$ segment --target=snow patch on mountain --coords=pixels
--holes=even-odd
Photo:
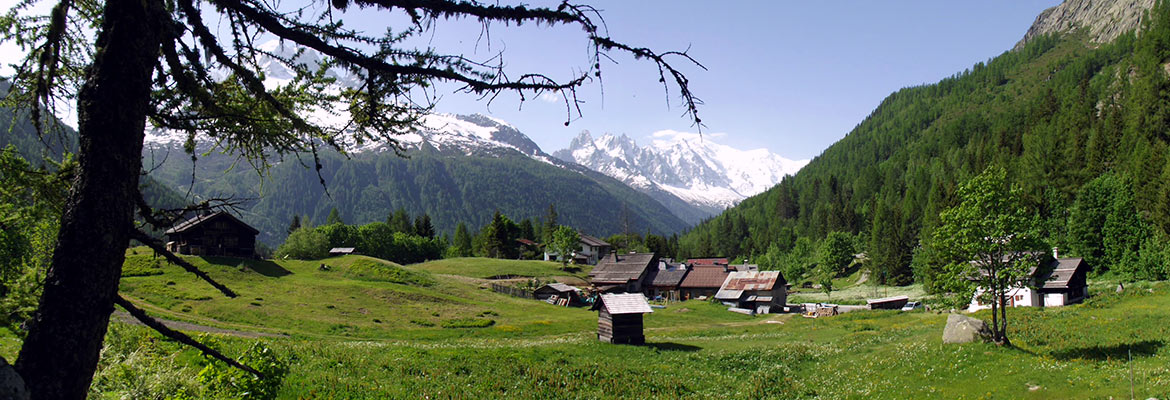
[[[606,134],[595,139],[587,130],[574,138],[568,148],[557,151],[553,155],[563,160],[580,164],[645,191],[661,189],[694,205],[710,210],[720,210],[734,205],[745,198],[759,193],[777,184],[784,176],[796,173],[809,160],[790,160],[772,153],[766,149],[741,150],[715,142],[723,134],[702,134],[664,130],[653,133],[651,143],[641,147],[632,139],[625,135]]]

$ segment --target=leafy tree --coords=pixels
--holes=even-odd
[[[405,209],[400,207],[387,218],[387,223],[394,232],[413,233],[414,228],[410,218]]]
[[[835,276],[840,276],[844,274],[854,258],[854,254],[853,237],[847,233],[838,231],[829,233],[821,245],[818,251],[818,265],[825,268]]]
[[[660,81],[677,84],[688,112],[698,125],[696,102],[683,75],[663,57],[690,58],[683,52],[658,53],[612,40],[595,20],[594,8],[564,4],[555,9],[448,1],[338,0],[327,6],[287,13],[276,3],[233,0],[110,0],[60,3],[51,10],[52,18],[31,17],[30,2],[21,2],[0,20],[4,44],[15,43],[29,54],[18,64],[11,94],[3,101],[28,106],[39,133],[46,129],[46,110],[56,110],[62,101],[77,101],[79,148],[77,174],[63,215],[51,266],[38,310],[14,367],[38,398],[84,398],[94,371],[114,303],[142,320],[150,317],[116,294],[125,249],[133,237],[164,253],[164,245],[133,226],[135,213],[159,230],[174,223],[174,218],[154,211],[142,199],[138,182],[143,173],[141,154],[148,117],[152,126],[188,135],[186,151],[194,156],[196,135],[209,134],[218,150],[234,152],[264,169],[272,156],[301,152],[311,153],[315,169],[320,171],[319,146],[341,150],[342,144],[380,140],[395,145],[394,134],[410,131],[429,107],[418,94],[438,81],[453,82],[468,92],[486,97],[506,91],[525,93],[529,99],[550,90],[573,102],[577,88],[600,74],[600,61],[612,53],[627,53],[658,65]],[[590,66],[561,81],[539,73],[506,73],[503,63],[478,62],[432,50],[416,50],[403,43],[454,17],[474,18],[487,26],[525,22],[581,28],[593,54]],[[298,57],[275,60],[293,72],[290,82],[278,87],[266,87],[260,77],[262,52],[246,39],[273,35],[289,45],[308,47],[323,55],[323,67],[343,68],[365,80],[362,86],[338,89],[324,69],[295,62]],[[384,36],[370,36],[351,30],[334,17],[335,9],[352,7],[388,13],[403,12],[415,22],[404,31],[387,31]],[[326,112],[347,111],[351,120],[338,126],[322,125],[297,113],[312,109]],[[230,25],[230,37],[220,38],[203,17],[219,12]],[[204,352],[250,372],[256,371],[205,346]],[[176,256],[167,259],[193,272],[195,267]],[[206,279],[228,297],[236,294],[227,287]]]
[[[328,237],[322,232],[316,229],[306,227],[302,227],[288,236],[284,243],[278,247],[275,253],[275,258],[288,258],[306,260],[312,260],[321,259],[327,257],[331,248]]]
[[[816,282],[820,285],[820,289],[826,294],[827,298],[831,298],[831,293],[834,289],[833,284],[833,280],[836,274],[836,272],[832,265],[828,264],[821,264],[817,266],[815,274],[816,278]]]
[[[333,207],[327,217],[325,224],[327,225],[340,224],[344,224],[344,223],[337,208]]]
[[[550,249],[560,255],[561,264],[566,266],[572,257],[571,253],[580,248],[580,238],[578,233],[570,227],[566,226],[559,226],[553,234],[553,239],[550,243]]]
[[[1006,172],[1003,168],[992,167],[960,186],[958,192],[959,204],[943,212],[940,216],[941,223],[932,236],[932,246],[946,264],[948,283],[960,301],[971,298],[970,294],[977,289],[982,291],[979,301],[992,304],[992,325],[993,339],[999,344],[1008,344],[1006,302],[1007,292],[1013,288],[1030,286],[1030,271],[1037,266],[1039,254],[1043,254],[1044,246],[1036,237],[1036,221],[1033,211],[1024,205],[1022,189],[1015,185],[1009,185],[1006,180]]]

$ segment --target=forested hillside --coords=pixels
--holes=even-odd
[[[560,214],[558,222],[597,235],[607,235],[623,231],[625,219],[632,231],[666,234],[682,231],[687,225],[655,200],[609,177],[581,168],[573,170],[550,165],[511,150],[502,150],[493,154],[473,155],[425,148],[404,158],[390,153],[357,153],[348,158],[334,152],[322,153],[322,185],[315,171],[294,158],[287,158],[267,171],[265,177],[246,164],[232,166],[235,157],[216,155],[200,157],[193,172],[191,161],[179,150],[172,150],[170,154],[148,153],[144,159],[145,165],[162,165],[152,171],[152,176],[182,192],[190,190],[194,171],[194,189],[190,191],[197,197],[232,197],[251,200],[244,205],[244,219],[262,231],[260,240],[273,243],[282,241],[293,216],[307,216],[313,224],[322,224],[332,209],[337,208],[344,222],[354,224],[384,221],[396,210],[403,209],[411,215],[428,214],[437,232],[451,234],[460,222],[474,228],[488,223],[496,210],[516,220],[543,216],[552,204]]]
[[[1108,44],[1089,43],[1084,33],[1032,38],[1028,44],[934,84],[903,89],[889,96],[859,125],[794,176],[693,229],[680,240],[687,256],[751,256],[765,265],[803,275],[816,261],[817,243],[833,231],[852,234],[856,252],[868,254],[868,265],[883,282],[902,284],[916,280],[929,283],[933,271],[919,244],[937,225],[939,212],[954,205],[957,185],[993,165],[1008,170],[1008,179],[1022,187],[1041,227],[1041,236],[1064,254],[1086,256],[1099,274],[1111,268],[1132,269],[1165,256],[1165,235],[1170,226],[1170,181],[1167,147],[1170,134],[1170,7],[1159,7],[1145,20],[1140,35],[1127,34]],[[1126,272],[1140,279],[1141,271]]]

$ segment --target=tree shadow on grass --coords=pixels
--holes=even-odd
[[[1113,345],[1111,346],[1094,346],[1057,351],[1052,353],[1053,357],[1061,360],[1082,359],[1099,361],[1110,360],[1126,360],[1132,352],[1132,357],[1149,357],[1155,355],[1165,344],[1165,340],[1146,340],[1141,342]]]
[[[654,348],[661,351],[669,351],[692,352],[698,351],[702,349],[701,347],[690,345],[676,343],[670,342],[665,342],[661,343],[646,343],[645,346],[649,347]]]
[[[209,263],[222,265],[235,266],[244,265],[247,269],[268,277],[280,277],[292,274],[292,272],[282,267],[276,263],[270,260],[258,260],[228,257],[214,256],[207,256],[203,259]]]

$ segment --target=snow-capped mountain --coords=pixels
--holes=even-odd
[[[569,147],[555,152],[554,156],[563,160],[577,163],[615,178],[645,192],[664,191],[714,214],[752,195],[757,194],[777,184],[786,175],[793,174],[807,164],[809,160],[790,160],[772,153],[765,149],[741,150],[714,142],[715,136],[669,131],[656,132],[650,144],[641,147],[631,138],[625,135],[617,136],[606,134],[598,138],[585,131],[572,140]]]

